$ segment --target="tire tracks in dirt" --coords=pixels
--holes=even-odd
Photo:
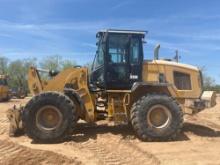
[[[64,164],[81,164],[81,162],[77,161],[78,160],[68,158],[62,155],[49,151],[44,151],[40,150],[32,149],[19,145],[19,144],[7,141],[4,141],[0,140],[0,164],[6,164],[4,165],[15,164],[21,165],[24,164],[28,165],[37,164],[52,164],[50,165],[57,164],[59,165]]]
[[[131,146],[134,146],[132,145],[128,142],[127,143],[123,142],[125,140],[117,140],[120,138],[114,137],[115,136],[110,134],[109,138],[107,137],[105,138],[101,137],[100,139],[96,140],[91,140],[91,139],[85,142],[78,142],[72,141],[68,142],[64,142],[64,146],[65,145],[71,146],[71,149],[74,150],[74,148],[78,148],[78,151],[83,154],[85,152],[83,151],[89,152],[94,155],[95,159],[97,159],[98,160],[93,162],[98,162],[98,164],[114,165],[133,164],[159,164],[157,160],[152,156],[148,153],[143,152],[140,150]],[[21,158],[22,162],[26,163],[26,159],[32,158],[29,153],[34,149],[27,147],[20,146],[10,142],[6,142],[3,146],[2,141],[0,141],[0,156],[0,164],[1,162],[10,161],[8,162],[14,161],[15,156],[16,154],[19,158],[18,153],[22,155],[26,155],[27,156]],[[0,120],[0,135],[5,134],[7,134],[9,129],[9,122],[7,118],[5,117],[1,117]],[[41,158],[39,159],[44,160],[44,155],[40,154],[37,153],[36,157]],[[34,162],[31,161],[30,164],[34,163],[37,159],[33,159]],[[86,162],[89,162],[90,156]],[[7,158],[4,157],[7,155]],[[12,159],[9,158],[12,156]],[[48,157],[46,157],[47,161]]]
[[[107,136],[98,137],[98,139],[89,139],[88,141],[84,142],[77,142],[73,141],[65,142],[64,145],[66,145],[78,148],[83,151],[88,152],[92,152],[95,158],[98,159],[98,164],[113,165],[130,165],[128,164],[137,165],[141,164],[144,165],[156,165],[160,164],[160,162],[155,156],[150,153],[143,151],[138,147],[131,142],[127,140],[121,139],[112,134],[108,134]]]
[[[3,117],[0,117],[0,135],[1,135],[5,134],[9,132],[9,122],[6,116],[5,117],[1,116]]]

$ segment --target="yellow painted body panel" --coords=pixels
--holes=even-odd
[[[86,117],[86,121],[90,122],[95,120],[94,103],[92,96],[89,91],[88,86],[88,69],[86,68],[70,68],[66,69],[58,74],[58,75],[48,80],[41,80],[39,74],[36,69],[37,68],[30,68],[29,71],[29,76],[28,81],[29,89],[31,90],[32,94],[36,94],[47,91],[57,91],[63,93],[64,89],[67,84],[71,84],[72,85],[74,90],[80,97],[83,101],[85,107],[87,111]]]
[[[9,88],[6,86],[0,86],[0,101],[6,99],[7,99],[7,98],[9,94]]]
[[[199,98],[200,97],[202,92],[201,81],[200,72],[198,68],[189,65],[177,63],[178,62],[159,60],[155,60],[151,62],[144,62],[143,67],[142,78],[143,76],[143,81],[148,82],[158,83],[159,81],[159,74],[161,73],[165,75],[166,82],[170,84],[172,84],[174,92],[175,92],[176,98],[193,99]],[[178,90],[175,85],[174,80],[174,71],[185,73],[190,75],[192,89],[190,90]]]

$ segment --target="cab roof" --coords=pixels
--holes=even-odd
[[[98,34],[103,33],[118,33],[123,34],[121,33],[127,34],[131,34],[142,35],[144,37],[148,32],[147,31],[139,30],[127,30],[113,29],[106,29],[98,31],[97,35]]]

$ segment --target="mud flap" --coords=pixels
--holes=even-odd
[[[7,118],[8,118],[10,123],[9,128],[9,136],[12,137],[18,136],[22,134],[24,134],[24,129],[22,121],[22,115],[23,107],[18,108],[15,106],[12,108],[8,109],[7,114]]]

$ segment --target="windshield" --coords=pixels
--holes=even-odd
[[[128,52],[128,46],[129,40],[128,36],[124,35],[111,35],[109,38],[109,47],[108,51],[109,57],[109,63],[125,63],[127,62],[127,58],[126,56]]]
[[[102,40],[101,37],[98,43],[98,50],[97,48],[95,59],[93,65],[93,70],[98,68],[104,64],[104,43],[103,45]]]

